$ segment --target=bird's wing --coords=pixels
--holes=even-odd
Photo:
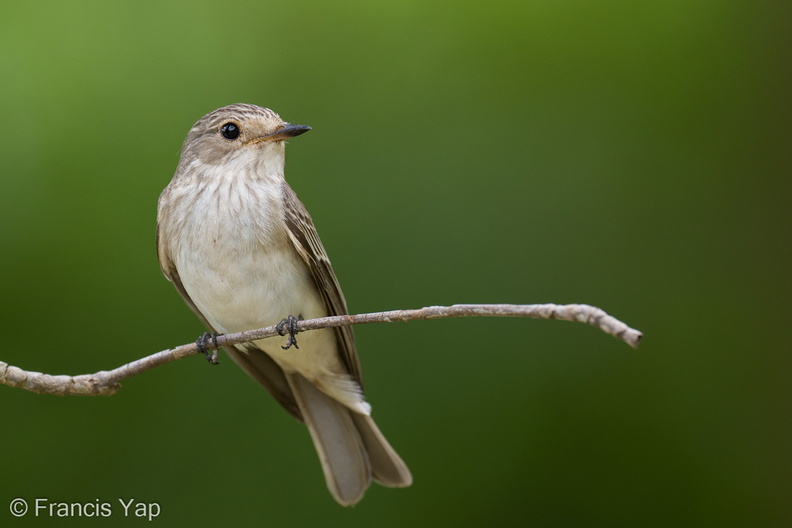
[[[348,311],[344,297],[324,248],[320,240],[310,215],[288,184],[283,183],[283,191],[285,208],[284,215],[288,233],[298,253],[309,267],[313,279],[324,300],[329,315],[347,315]],[[344,326],[334,328],[336,334],[342,359],[349,372],[362,388],[361,369],[351,326]]]

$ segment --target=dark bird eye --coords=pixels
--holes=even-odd
[[[240,134],[240,128],[235,124],[230,122],[223,125],[220,130],[221,135],[225,138],[229,140],[235,140]]]

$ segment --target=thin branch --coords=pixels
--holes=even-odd
[[[297,325],[297,332],[326,328],[380,322],[390,322],[459,317],[524,317],[538,319],[554,319],[586,323],[620,339],[636,349],[643,334],[596,307],[583,304],[558,305],[550,304],[517,305],[509,304],[480,305],[470,304],[459,304],[450,306],[434,306],[411,310],[401,310],[353,315],[343,315],[300,321]],[[69,395],[112,395],[121,388],[121,381],[160,365],[199,353],[197,344],[191,343],[150,355],[109,371],[102,371],[92,374],[73,376],[60,375],[56,376],[28,371],[0,362],[0,383],[42,394]],[[217,347],[242,343],[280,335],[275,325],[263,328],[237,333],[217,336]],[[215,348],[211,343],[204,347],[211,350]]]

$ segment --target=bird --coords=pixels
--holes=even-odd
[[[227,355],[265,389],[290,413],[307,426],[317,451],[328,489],[337,502],[345,506],[357,504],[373,480],[387,487],[408,487],[413,481],[408,467],[386,439],[371,417],[371,407],[364,397],[360,363],[351,326],[328,328],[301,333],[298,342],[293,333],[295,320],[348,314],[346,301],[309,213],[284,178],[285,142],[312,129],[307,126],[285,122],[277,113],[261,106],[239,103],[216,109],[197,121],[186,136],[174,176],[159,197],[157,212],[157,252],[162,272],[213,336],[288,322],[292,334],[284,347],[275,338],[224,346]]]

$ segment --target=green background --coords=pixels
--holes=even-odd
[[[308,433],[227,359],[215,368],[194,357],[139,375],[112,398],[52,397],[0,386],[0,526],[139,526],[148,521],[124,518],[118,498],[159,503],[158,526],[688,526],[787,526],[792,524],[792,388],[790,382],[791,80],[790,3],[754,1],[529,1],[453,2],[401,0],[397,2],[3,2],[0,17],[0,286],[4,346],[0,360],[26,369],[58,374],[80,374],[109,369],[150,353],[194,340],[204,329],[159,272],[153,241],[157,195],[171,178],[185,133],[202,114],[232,102],[249,102],[273,108],[285,119],[315,130],[290,142],[286,176],[314,217],[353,312],[463,303],[583,302],[599,306],[647,334],[638,352],[584,324],[514,319],[462,319],[357,327],[368,397],[379,424],[412,469],[416,484],[400,491],[374,486],[355,509],[340,508],[328,495]],[[114,504],[110,519],[14,519],[7,506],[14,499]]]

